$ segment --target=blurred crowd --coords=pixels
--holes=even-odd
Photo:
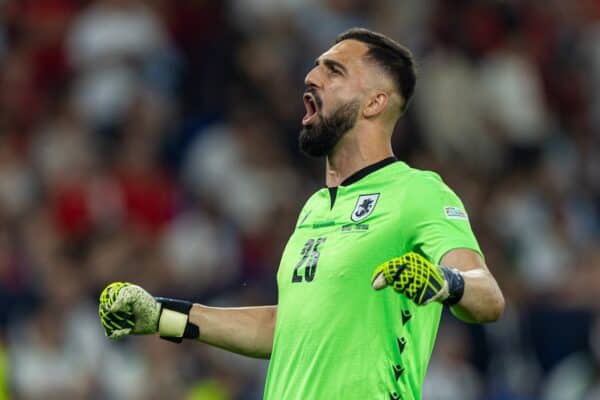
[[[174,345],[151,336],[114,343],[106,339],[97,318],[97,296],[106,283],[117,279],[139,283],[154,294],[188,299],[218,306],[272,304],[277,300],[275,274],[281,252],[305,198],[324,185],[323,161],[304,158],[297,149],[304,76],[317,56],[331,45],[336,35],[351,26],[363,26],[386,33],[412,49],[420,67],[415,99],[394,135],[396,156],[415,167],[436,170],[464,201],[488,264],[509,300],[502,321],[484,326],[468,326],[445,316],[424,389],[426,400],[591,400],[600,398],[600,93],[600,1],[585,0],[0,0],[0,399],[159,399],[260,400],[268,361],[245,358],[199,344]]]

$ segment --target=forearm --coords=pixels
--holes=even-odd
[[[504,309],[504,298],[495,280],[487,269],[480,268],[462,271],[462,274],[465,282],[464,289],[464,293],[460,301],[451,308],[452,313],[458,318],[465,322],[474,323],[479,323],[492,322],[499,319]]]
[[[474,323],[479,323],[492,322],[498,320],[502,314],[504,309],[504,298],[500,289],[495,279],[485,264],[484,260],[477,252],[467,249],[456,249],[447,253],[442,259],[440,263],[442,265],[459,269],[464,280],[464,292],[458,303],[451,307],[452,313],[458,318],[465,322]]]
[[[230,351],[255,358],[269,358],[272,350],[273,338],[276,316],[276,306],[243,307],[239,308],[224,308],[210,307],[194,303],[189,315],[189,321],[200,328],[200,335],[198,339],[203,342]]]

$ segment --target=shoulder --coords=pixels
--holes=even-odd
[[[308,206],[321,201],[328,196],[328,189],[326,188],[320,188],[311,194],[306,200],[304,204],[304,207]]]
[[[300,210],[299,214],[300,216],[305,212],[316,208],[323,207],[327,203],[328,195],[329,197],[328,191],[325,187],[316,191],[309,196],[308,196]]]
[[[450,194],[454,195],[454,193],[444,181],[438,173],[432,171],[424,170],[412,169],[412,173],[407,183],[411,188],[413,190],[427,194],[433,194],[446,195]]]
[[[432,171],[422,170],[411,168],[408,176],[403,185],[405,189],[405,195],[403,198],[403,206],[415,217],[421,218],[425,215],[436,216],[440,218],[462,219],[467,220],[468,218],[463,204],[461,200],[457,195],[443,180],[438,173]]]
[[[399,162],[397,167],[392,172],[394,181],[396,187],[400,187],[409,193],[409,197],[413,198],[422,195],[432,195],[437,193],[439,196],[450,194],[454,195],[454,193],[445,183],[438,173],[428,170],[423,170],[411,167],[402,162]]]

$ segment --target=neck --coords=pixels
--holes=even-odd
[[[384,159],[393,156],[389,135],[379,132],[358,131],[358,129],[354,129],[346,133],[334,150],[327,156],[326,165],[326,183],[327,187],[334,187],[338,186],[347,178],[359,170]]]

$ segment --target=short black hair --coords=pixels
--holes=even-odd
[[[416,82],[415,62],[412,53],[405,47],[388,37],[382,34],[368,29],[355,27],[348,30],[338,35],[335,42],[336,44],[342,41],[351,39],[365,43],[368,47],[367,57],[385,70],[392,78],[397,89],[405,101],[400,112],[405,111],[413,94]]]

